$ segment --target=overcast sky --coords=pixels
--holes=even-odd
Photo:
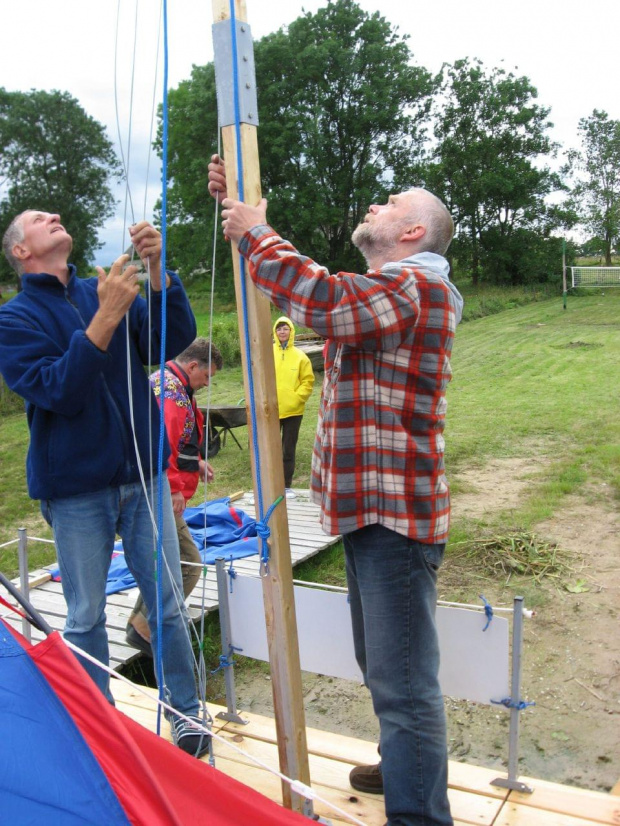
[[[146,185],[152,103],[162,100],[162,59],[156,60],[160,0],[28,0],[3,4],[0,32],[0,85],[8,90],[53,89],[70,92],[91,116],[105,125],[118,150],[120,130],[125,154],[129,153],[129,175],[136,220],[152,216],[152,207],[158,193],[159,160],[151,159],[150,186]],[[500,66],[527,76],[538,90],[540,104],[551,107],[552,137],[566,147],[577,144],[577,122],[597,108],[620,120],[619,69],[613,43],[619,29],[620,5],[616,0],[593,0],[578,7],[563,0],[464,0],[440,0],[424,5],[403,0],[358,0],[359,6],[371,13],[377,10],[407,36],[416,62],[432,71],[463,57],[480,58],[487,67]],[[190,76],[192,64],[202,65],[212,60],[211,30],[212,8],[210,0],[168,0],[169,88]],[[247,0],[248,17],[254,40],[290,23],[304,11],[316,12],[327,0]],[[119,209],[99,236],[106,243],[96,262],[108,265],[127,244],[122,232],[132,216],[125,217],[125,187],[118,190]],[[133,75],[133,110],[129,108]],[[126,147],[131,122],[131,147]]]

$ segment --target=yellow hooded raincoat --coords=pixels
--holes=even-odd
[[[295,329],[293,324],[289,318],[282,316],[275,321],[273,328],[274,342],[273,346],[279,413],[279,419],[303,415],[306,401],[310,397],[314,382],[314,376],[310,360],[306,354],[294,346]],[[276,334],[276,326],[284,321],[290,328],[290,337],[284,349],[281,345]]]

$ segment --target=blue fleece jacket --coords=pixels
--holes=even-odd
[[[31,439],[27,460],[27,482],[31,498],[50,499],[91,492],[139,480],[139,473],[130,414],[126,343],[128,339],[134,420],[137,445],[146,478],[157,465],[159,411],[143,365],[160,362],[162,292],[151,291],[151,352],[149,360],[149,314],[146,300],[138,295],[129,312],[129,337],[125,318],[115,332],[106,353],[94,346],[84,333],[98,308],[97,279],[80,280],[70,264],[70,278],[66,288],[55,276],[47,274],[23,274],[21,292],[0,309],[0,370],[8,386],[25,399]],[[170,272],[171,283],[167,293],[166,361],[173,358],[189,345],[196,336],[196,323],[187,297],[178,277]],[[166,440],[164,454],[166,467],[169,450]]]

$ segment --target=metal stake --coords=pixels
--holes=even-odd
[[[27,549],[27,533],[24,527],[18,529],[18,554],[20,578],[20,590],[25,600],[29,600],[28,554]],[[30,642],[32,641],[31,634],[31,626],[27,619],[22,619],[22,632],[24,637]]]
[[[229,603],[228,596],[227,577],[225,569],[225,559],[221,557],[215,561],[216,570],[222,647],[222,656],[227,660],[232,657],[232,638]],[[227,707],[227,712],[219,712],[216,716],[221,719],[246,725],[250,721],[239,716],[236,707],[236,693],[234,679],[234,667],[231,662],[224,670]]]
[[[514,598],[513,610],[512,658],[511,677],[511,700],[513,704],[510,710],[508,772],[508,778],[497,778],[491,781],[491,785],[527,793],[532,793],[533,789],[517,779],[518,759],[519,727],[520,723],[519,719],[520,709],[516,706],[520,701],[523,629],[523,597],[518,596]]]

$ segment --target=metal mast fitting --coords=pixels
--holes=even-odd
[[[236,66],[232,38],[231,21],[223,20],[212,25],[213,39],[215,75],[219,123],[222,128],[235,124],[235,85],[238,89],[240,122],[255,125],[259,124],[253,44],[250,26],[246,22],[234,20],[236,35]]]

